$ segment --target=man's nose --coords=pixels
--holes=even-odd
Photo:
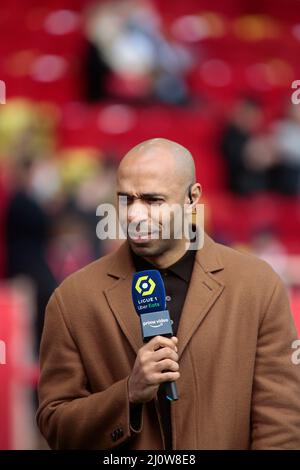
[[[133,201],[128,208],[128,218],[129,222],[131,222],[135,221],[135,222],[147,220],[148,218],[148,210],[146,206],[143,201],[137,199],[137,200]]]

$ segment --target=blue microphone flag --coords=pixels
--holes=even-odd
[[[166,310],[166,294],[164,284],[160,272],[157,270],[147,270],[145,271],[136,272],[133,277],[132,286],[132,298],[137,314],[143,314]]]
[[[132,286],[132,298],[135,309],[140,318],[143,340],[148,341],[153,337],[158,335],[167,336],[173,336],[172,324],[168,310],[166,308],[166,294],[164,284],[160,272],[157,270],[147,270],[145,271],[136,272],[133,277]]]
[[[159,335],[169,337],[173,336],[173,330],[169,312],[166,308],[166,293],[162,277],[158,270],[147,270],[134,273],[132,284],[132,298],[135,309],[140,318],[141,329],[142,333],[143,341],[146,342]],[[165,395],[167,399],[172,401],[179,399],[175,382],[165,382],[163,386],[165,390]]]

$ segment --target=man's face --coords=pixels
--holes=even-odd
[[[127,223],[127,238],[132,249],[137,255],[148,257],[160,255],[176,246],[180,240],[175,239],[174,226],[174,217],[178,222],[182,220],[183,207],[185,200],[186,190],[171,157],[166,155],[166,149],[154,149],[146,154],[135,156],[121,163],[118,173],[118,181],[117,188],[120,222],[123,227]],[[160,151],[161,159],[157,158]],[[155,159],[153,154],[155,151]]]

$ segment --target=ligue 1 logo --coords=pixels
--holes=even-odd
[[[135,288],[137,292],[143,296],[151,295],[153,292],[156,286],[156,284],[150,276],[144,275],[146,276],[140,276],[137,281],[135,285]]]
[[[144,313],[143,314],[156,312],[165,310],[166,298],[164,286],[162,281],[161,274],[156,270],[146,270],[144,271],[140,271],[134,274],[132,284],[132,297],[135,308],[138,314]]]

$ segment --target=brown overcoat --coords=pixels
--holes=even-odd
[[[204,247],[197,252],[192,277],[181,317],[178,333],[179,361],[181,376],[177,383],[180,399],[170,404],[174,449],[300,449],[300,366],[292,363],[292,343],[297,337],[285,289],[280,279],[266,263],[252,256],[218,244],[205,235]],[[122,445],[127,449],[164,449],[156,399],[143,406],[141,431],[135,432],[130,428],[127,383],[138,351],[142,344],[139,319],[134,309],[131,298],[131,282],[134,269],[126,241],[117,251],[94,262],[67,278],[54,293],[48,304],[40,354],[41,372],[37,421],[40,429],[52,449],[112,449]]]

